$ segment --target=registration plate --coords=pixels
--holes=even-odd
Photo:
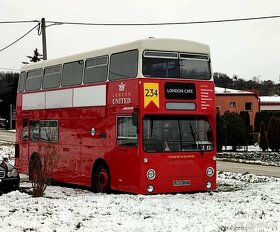
[[[190,181],[188,180],[175,180],[177,181],[173,181],[173,186],[186,186],[190,185]]]

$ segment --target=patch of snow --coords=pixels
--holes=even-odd
[[[121,194],[95,194],[87,190],[55,186],[49,186],[46,190],[44,197],[34,199],[28,192],[32,191],[31,184],[26,180],[21,183],[20,191],[13,192],[0,196],[0,231],[27,232],[33,231],[44,232],[54,231],[58,232],[71,231],[95,232],[104,231],[121,231],[148,232],[175,231],[212,231],[280,231],[280,206],[279,187],[280,179],[239,173],[220,172],[217,179],[218,185],[217,191],[211,192],[203,192],[188,194],[141,195]],[[14,147],[10,145],[1,143],[0,150],[2,155],[8,155],[13,161],[14,153]]]
[[[253,92],[241,90],[232,89],[228,88],[219,87],[215,87],[215,93],[218,94],[250,94],[254,95],[255,93]]]
[[[0,140],[0,163],[3,159],[4,158],[8,158],[9,162],[14,163],[14,158],[15,150],[14,145],[6,142],[1,142]]]
[[[217,156],[218,160],[223,161],[228,161],[244,163],[252,164],[256,164],[272,166],[280,166],[280,154],[279,152],[275,152],[267,151],[263,152],[257,144],[254,146],[248,146],[247,151],[248,152],[245,152],[246,148],[244,147],[239,147],[236,152],[231,151],[232,149],[229,145],[227,148],[227,152],[224,147],[223,151],[218,153]]]
[[[152,231],[156,232],[167,231],[280,231],[280,216],[279,179],[238,174],[225,172],[219,174],[218,179],[219,189],[214,192],[205,192],[189,194],[171,194],[146,196],[142,195],[118,194],[95,194],[86,190],[77,189],[55,186],[51,186],[47,188],[45,196],[40,198],[33,198],[28,194],[17,191],[0,196],[0,217],[2,222],[0,226],[0,231],[47,231],[124,231]],[[31,188],[30,183],[22,183],[24,188]]]

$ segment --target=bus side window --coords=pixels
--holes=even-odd
[[[83,81],[85,84],[90,83],[99,82],[103,82],[107,80],[108,70],[108,57],[106,56],[102,57],[92,58],[86,60],[84,76],[84,80]]]
[[[137,146],[137,128],[132,122],[132,117],[130,116],[119,116],[121,117],[117,117],[117,144],[120,146]]]
[[[130,50],[132,51],[127,51],[119,53],[115,53],[111,55],[110,68],[109,75],[109,79],[112,80],[124,79],[136,77],[138,72],[138,50]]]
[[[43,79],[42,86],[43,84],[43,89],[53,88],[58,87],[60,87],[61,71],[61,65],[57,65],[57,66],[46,67],[44,70]]]
[[[40,90],[41,88],[42,71],[42,69],[35,69],[37,70],[32,70],[28,71],[27,75],[26,84],[26,90],[29,91],[36,90]]]
[[[41,141],[50,142],[58,142],[58,121],[54,120],[43,120],[41,121],[40,132],[40,139]]]
[[[26,72],[21,72],[20,77],[18,84],[18,92],[20,93],[24,91],[25,90],[26,76]]]
[[[40,127],[39,121],[30,121],[30,141],[34,142],[38,142],[39,140],[39,125]]]
[[[24,141],[28,140],[28,119],[23,119],[23,124],[22,137],[23,142]]]
[[[62,77],[62,81],[61,85],[64,86],[68,86],[79,85],[82,83],[83,69],[84,64],[83,60],[78,60],[80,61],[77,61],[69,63],[65,63],[63,66]]]

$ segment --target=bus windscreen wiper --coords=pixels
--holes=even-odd
[[[192,136],[195,142],[196,142],[201,153],[203,155],[204,152],[202,148],[202,146],[203,148],[202,143],[196,131],[194,131],[192,126],[190,122],[189,123],[190,127]]]

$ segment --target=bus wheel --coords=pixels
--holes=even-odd
[[[94,192],[103,193],[109,193],[110,189],[110,181],[108,169],[102,164],[95,169],[93,181],[94,181],[93,186],[93,188]]]
[[[32,183],[34,181],[36,177],[40,176],[42,166],[41,168],[41,161],[38,155],[33,155],[35,156],[32,156],[29,162],[29,179]]]

